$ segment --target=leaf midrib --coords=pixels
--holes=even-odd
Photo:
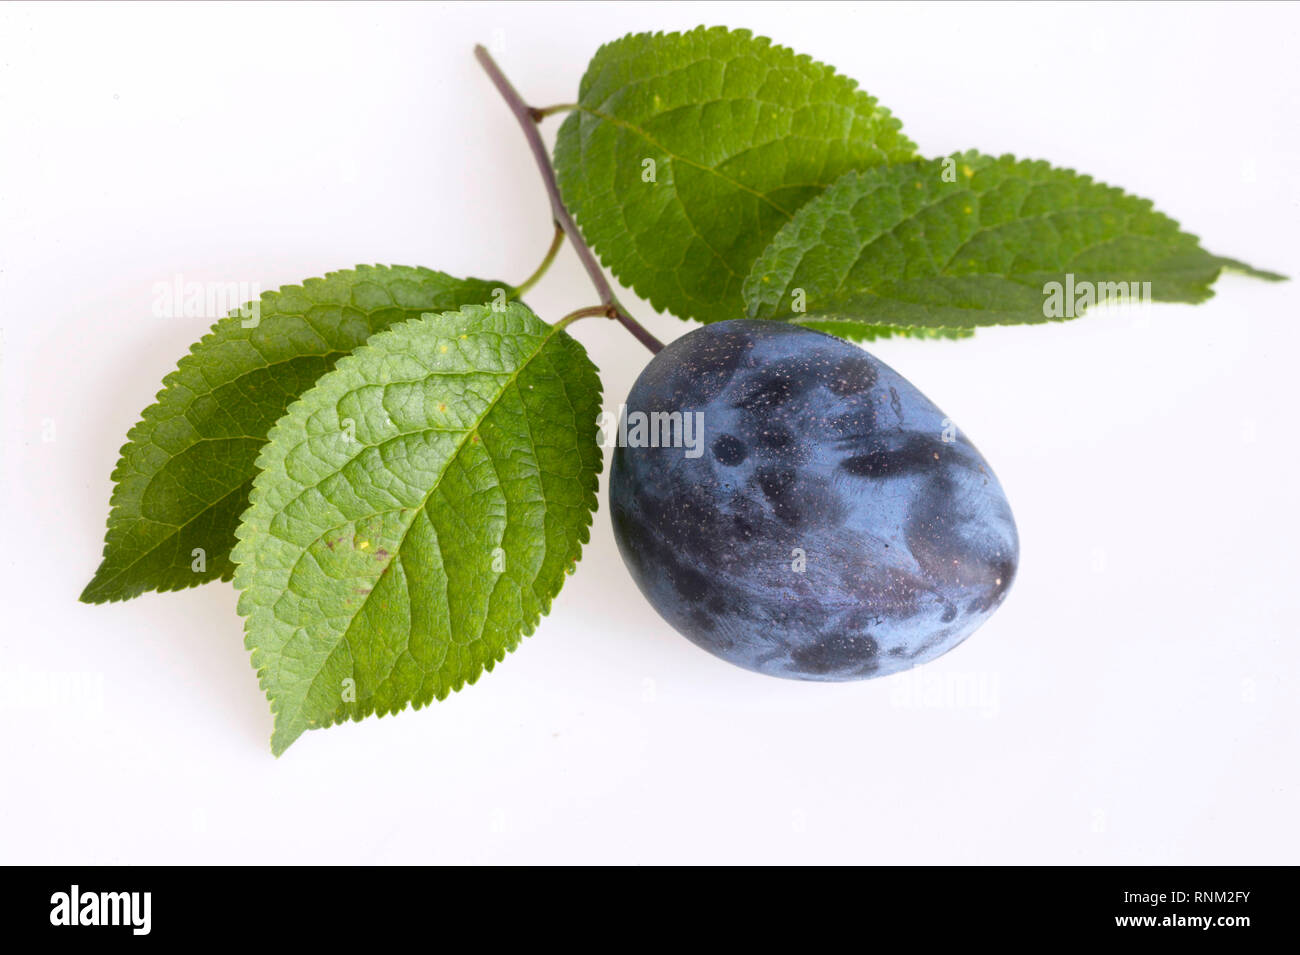
[[[400,537],[393,547],[391,559],[385,563],[384,568],[375,579],[377,583],[401,555],[406,538],[418,515],[424,513],[432,496],[439,488],[448,470],[465,448],[467,440],[476,433],[486,419],[497,407],[502,398],[511,386],[515,385],[520,374],[537,358],[560,329],[555,326],[548,326],[548,331],[539,341],[536,348],[510,375],[484,410],[458,441],[418,506],[411,508],[411,519],[403,529]],[[303,702],[295,706],[296,722],[309,725],[303,705],[332,654],[340,643],[347,642],[347,635],[357,617],[367,605],[372,594],[377,590],[377,586],[358,603],[355,611],[347,616],[347,624],[339,633],[320,665],[305,682],[306,689],[301,698]],[[307,544],[289,570],[285,582],[287,587],[301,563],[308,555],[311,545]],[[358,519],[363,520],[384,512],[375,512]],[[426,429],[418,429],[407,434],[425,433]],[[351,391],[338,396],[340,401]],[[379,446],[368,445],[365,450]],[[316,543],[323,533],[311,542]],[[348,463],[357,459],[353,456]],[[337,474],[341,467],[333,472]],[[276,656],[281,654],[277,649]],[[406,636],[409,642],[409,632]]]
[[[760,200],[789,220],[794,214],[778,205],[765,194],[730,177],[718,169],[676,153],[666,147],[643,128],[626,120],[613,116],[595,108],[579,104],[578,111],[587,113],[601,120],[628,131],[642,138],[649,144],[664,153],[669,159],[714,175],[736,189],[746,192]],[[784,183],[781,188],[787,188]]]
[[[982,272],[972,276],[951,274],[948,270],[952,264],[977,237],[1029,222],[1050,220],[1063,214],[1084,213],[1104,214],[1115,209],[1104,205],[1076,205],[1050,210],[1030,216],[1021,216],[1020,211],[1035,188],[1053,185],[1051,181],[1025,180],[1029,190],[1021,198],[1015,217],[1003,222],[980,226],[962,241],[930,278],[1000,278],[1016,284],[1027,284],[1017,278],[1018,273]],[[856,287],[846,292],[843,287],[866,252],[887,236],[897,235],[898,230],[927,212],[960,196],[982,199],[987,191],[977,191],[967,183],[961,189],[943,193],[926,202],[893,225],[875,232],[861,241],[853,257],[852,265],[844,271],[835,290],[827,296],[828,308],[860,295],[867,295],[889,301],[891,297],[878,291],[879,285]],[[1099,241],[1077,251],[1063,268],[1068,269],[1080,256],[1108,244],[1126,239],[1133,239],[1160,244],[1183,235],[1175,223],[1172,235],[1156,236],[1126,231]],[[799,265],[811,249],[804,247],[773,307],[779,306]],[[830,208],[817,225],[823,229],[830,216],[839,211],[853,217],[853,207],[864,196],[855,196],[853,205],[846,209]],[[902,184],[880,181],[866,196],[882,189],[902,190]],[[982,306],[947,306],[973,311],[1006,312],[1001,308],[987,309]],[[1131,223],[1135,210],[1123,210],[1126,214],[1125,230]],[[1167,222],[1173,221],[1153,210],[1147,210]],[[884,285],[897,284],[902,281],[897,279]],[[1123,193],[1121,198],[1132,198]]]
[[[251,479],[245,479],[240,485],[231,489],[215,501],[205,505],[200,511],[182,524],[176,525],[141,516],[134,518],[170,530],[153,545],[143,551],[140,555],[105,579],[99,587],[95,589],[94,595],[99,595],[128,575],[143,561],[156,555],[171,543],[195,522],[217,509],[219,505],[251,484]],[[128,599],[145,591],[123,596],[116,596],[119,592],[114,586],[113,595],[97,599],[92,595],[88,602],[97,603]],[[196,575],[192,584],[179,586],[172,590],[181,590],[207,582],[212,578]],[[98,577],[98,571],[83,591],[80,599],[87,600],[87,595],[92,593],[91,589]]]

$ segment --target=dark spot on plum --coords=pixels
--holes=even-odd
[[[797,479],[794,470],[787,468],[764,467],[757,470],[755,475],[762,493],[772,506],[777,518],[789,526],[797,526],[802,518],[795,493]]]
[[[865,666],[875,667],[878,648],[876,641],[868,635],[848,635],[822,639],[812,645],[793,649],[790,655],[793,662],[801,672],[816,675],[851,669],[858,670]]]
[[[712,451],[717,461],[724,466],[733,467],[743,462],[747,456],[748,451],[746,445],[741,440],[730,434],[722,434],[713,442]]]
[[[737,513],[732,517],[732,524],[742,540],[747,540],[753,536],[756,530],[755,524],[748,519],[745,515]]]
[[[984,593],[971,601],[966,610],[966,614],[984,613],[999,605],[1010,587],[1016,571],[1014,563],[1004,559],[993,561],[989,566],[988,572],[989,578],[982,583],[987,589]]]
[[[881,449],[845,459],[840,466],[842,470],[855,477],[872,478],[882,477],[889,473],[890,467],[890,455]]]
[[[1016,562],[1010,559],[1002,558],[994,564],[997,575],[994,581],[993,598],[999,602],[1005,595],[1009,589],[1015,576],[1017,568]]]
[[[689,618],[692,623],[700,632],[711,633],[716,630],[717,622],[713,615],[702,610],[697,609],[690,614]]]
[[[679,593],[688,601],[697,601],[704,597],[708,589],[708,580],[702,573],[686,566],[679,564],[671,575],[674,584]]]
[[[878,448],[846,459],[840,465],[843,470],[853,476],[867,478],[885,478],[937,471],[942,461],[942,443],[916,435],[907,440],[901,448],[895,449]]]
[[[783,406],[806,393],[818,383],[805,362],[799,359],[785,359],[773,362],[751,372],[740,383],[737,396],[732,403],[733,407],[752,413],[768,413]]]
[[[807,463],[809,456],[809,450],[805,444],[797,440],[792,430],[780,425],[763,428],[757,435],[758,454],[764,461],[789,466],[798,466]]]
[[[652,542],[648,540],[642,525],[633,519],[623,507],[616,505],[612,509],[612,522],[616,531],[617,538],[627,544],[623,551],[627,563],[636,565],[637,570],[642,569],[644,557],[649,554]]]
[[[831,392],[842,397],[866,392],[873,388],[877,379],[876,369],[870,359],[865,355],[853,355],[843,357],[830,366],[823,374],[823,379]]]
[[[690,402],[706,403],[725,389],[737,371],[745,364],[754,345],[753,339],[741,329],[731,328],[720,334],[680,338],[663,350],[672,356],[672,361],[647,366],[641,379],[654,390],[671,395],[678,407]]]

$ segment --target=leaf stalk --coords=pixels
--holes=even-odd
[[[538,268],[523,282],[514,289],[515,298],[521,297],[536,284],[545,274],[553,262],[565,238],[564,230],[559,224],[555,222],[555,232],[550,246]]]

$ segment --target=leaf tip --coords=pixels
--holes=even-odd
[[[1225,257],[1218,257],[1217,261],[1221,269],[1261,280],[1272,282],[1281,282],[1290,281],[1289,277],[1281,273],[1258,269],[1238,260]]]
[[[303,729],[300,725],[290,725],[277,714],[276,724],[271,737],[270,744],[272,753],[275,758],[281,757],[294,742],[301,736]]]

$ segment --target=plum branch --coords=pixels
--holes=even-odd
[[[633,318],[620,304],[594,255],[584,241],[562,200],[549,154],[541,137],[537,124],[547,111],[536,109],[528,105],[506,77],[484,46],[475,45],[475,56],[512,112],[523,131],[540,172],[550,202],[554,223],[565,233],[583,265],[599,297],[606,314],[616,320],[653,353],[661,351],[664,345]]]

